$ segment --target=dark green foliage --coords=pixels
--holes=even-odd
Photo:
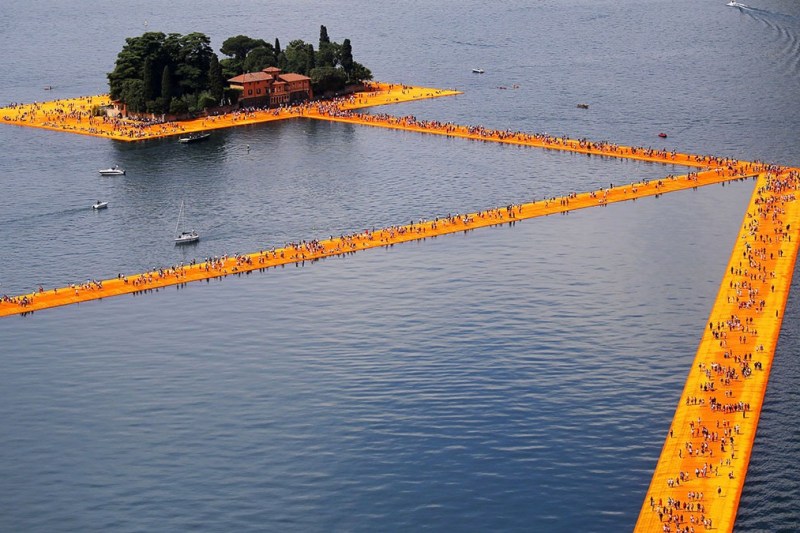
[[[347,81],[347,76],[343,69],[327,66],[323,67],[317,67],[311,70],[310,74],[313,92],[318,95],[323,95],[327,93],[334,93],[345,88]]]
[[[153,60],[151,57],[145,57],[143,64],[143,83],[144,97],[145,101],[151,101],[161,92],[156,90],[156,81],[155,68]]]
[[[186,103],[183,99],[173,99],[170,105],[169,114],[180,115],[184,114],[188,112],[188,107]]]
[[[261,39],[255,39],[242,35],[238,35],[227,39],[224,41],[220,50],[224,55],[232,57],[238,61],[243,62],[247,55],[252,49],[265,44]]]
[[[284,50],[276,37],[274,46],[261,39],[240,35],[225,39],[220,50],[226,57],[220,60],[211,48],[209,37],[198,32],[182,35],[177,33],[147,32],[139,37],[128,38],[117,58],[114,70],[108,74],[109,90],[112,99],[123,101],[131,112],[142,112],[183,114],[196,112],[223,102],[235,102],[238,92],[226,89],[226,80],[245,72],[256,72],[273,65],[285,71],[311,76],[314,91],[322,94],[341,90],[348,84],[373,79],[370,70],[353,60],[350,39],[345,39],[341,45],[330,40],[325,25],[320,28],[319,50],[315,51],[313,45],[300,40],[292,40]]]
[[[257,72],[264,69],[264,68],[277,65],[277,60],[272,45],[267,44],[266,46],[260,46],[251,50],[248,54],[244,62],[243,67],[243,72]]]
[[[350,76],[352,72],[354,63],[352,52],[352,48],[351,43],[349,39],[345,39],[341,46],[339,62],[346,73]]]
[[[172,77],[169,65],[165,65],[162,73],[161,82],[161,91],[160,89],[161,99],[159,112],[168,112],[169,110],[173,92],[172,85]]]
[[[161,61],[161,51],[167,35],[160,32],[148,32],[139,37],[126,39],[126,44],[118,55],[114,71],[108,74],[110,95],[114,99],[123,99],[131,108],[131,102],[121,97],[124,92],[129,94],[131,85],[127,82],[137,79],[142,85],[136,99],[143,104],[145,95],[143,91],[144,69],[145,58],[149,58],[151,63],[155,63],[152,68],[157,72],[162,68],[157,64]]]
[[[108,74],[111,97],[126,103],[130,112],[150,111],[159,113],[172,108],[170,99],[194,95],[209,88],[209,71],[211,60],[215,55],[210,46],[210,39],[202,33],[192,33],[185,36],[175,33],[167,35],[160,32],[148,32],[139,37],[126,39],[126,44],[118,55],[114,71]]]
[[[306,74],[309,62],[308,53],[308,48],[305,42],[301,40],[294,40],[289,43],[284,52],[286,59],[285,71],[289,72],[293,72],[302,74]]]
[[[350,83],[358,84],[367,81],[372,80],[373,76],[370,70],[364,66],[357,62],[353,62],[353,65],[350,73],[349,80]]]
[[[196,106],[198,111],[206,109],[218,105],[218,100],[214,98],[209,92],[203,91],[198,97]]]
[[[225,79],[223,76],[222,68],[216,54],[211,56],[209,65],[208,80],[209,94],[218,102],[222,99],[225,87]]]

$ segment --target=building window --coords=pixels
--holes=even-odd
[[[256,94],[261,94],[261,89],[259,88],[260,89],[256,89]]]

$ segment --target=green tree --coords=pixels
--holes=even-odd
[[[343,69],[333,67],[326,66],[322,67],[317,67],[311,70],[310,74],[313,92],[318,95],[322,95],[326,93],[333,93],[341,90],[346,86],[347,76]]]
[[[276,36],[274,47],[275,52],[276,56],[281,53],[280,41]]]
[[[356,84],[371,80],[373,79],[373,75],[369,69],[357,62],[353,62],[353,66],[349,78],[349,82]]]
[[[208,87],[208,74],[211,58],[214,54],[210,44],[210,38],[201,33],[191,33],[178,39],[178,55],[174,62],[176,66],[175,71],[180,94],[197,94]]]
[[[275,55],[273,47],[268,44],[266,46],[262,46],[252,49],[248,54],[244,62],[243,67],[244,72],[255,72],[263,70],[264,68],[277,65],[277,61]]]
[[[354,63],[352,52],[352,48],[351,43],[349,39],[344,39],[340,51],[340,56],[339,61],[343,69],[344,69],[348,76],[352,76],[352,74]]]
[[[320,27],[319,45],[321,49],[323,44],[331,42],[329,37],[328,34],[326,26],[322,25]]]
[[[241,62],[243,62],[250,50],[258,46],[260,40],[254,39],[244,35],[238,35],[224,40],[220,51],[225,55],[233,58]]]
[[[312,44],[306,44],[306,63],[305,68],[300,72],[303,74],[308,75],[312,69],[316,66],[315,56],[315,52]]]
[[[143,97],[146,102],[153,101],[160,92],[156,90],[156,83],[155,78],[156,78],[154,62],[152,57],[144,57],[142,72],[143,82]]]
[[[197,109],[198,111],[206,109],[218,105],[219,101],[212,96],[209,92],[203,91],[198,95],[197,102]]]
[[[112,99],[122,99],[121,95],[126,86],[130,90],[130,84],[125,83],[131,80],[138,80],[143,90],[144,70],[144,63],[146,58],[150,58],[152,65],[152,72],[159,72],[162,59],[162,49],[166,34],[159,32],[148,32],[139,37],[126,38],[126,43],[118,54],[114,70],[108,74],[109,90]],[[143,99],[143,92],[138,96]]]
[[[266,42],[260,39],[256,39],[243,35],[228,38],[224,41],[220,50],[224,55],[229,56],[228,59],[223,59],[221,63],[227,77],[232,77],[246,72],[244,65],[246,58],[251,51],[256,48],[269,46]]]
[[[337,62],[338,44],[331,42],[327,32],[327,28],[323,25],[320,28],[320,33],[318,49],[315,59],[315,67],[335,67]]]
[[[223,97],[225,86],[225,79],[223,76],[222,67],[215,53],[210,59],[208,77],[208,82],[209,92],[218,104]]]
[[[185,101],[181,98],[174,98],[170,104],[169,113],[175,115],[182,115],[188,112],[188,107]]]
[[[136,113],[145,111],[146,107],[146,103],[143,97],[143,80],[134,78],[123,80],[119,88],[118,99],[124,102],[128,106],[128,111]]]
[[[303,40],[294,40],[289,43],[284,52],[286,60],[284,71],[306,74],[310,62],[313,62],[313,58],[309,58],[309,46]],[[310,50],[313,52],[313,48]]]
[[[172,87],[172,77],[169,65],[165,65],[162,73],[161,82],[161,112],[169,112],[173,90]]]

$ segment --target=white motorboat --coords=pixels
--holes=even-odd
[[[472,71],[474,73],[483,74],[484,72],[484,70],[480,68],[473,68]]]
[[[92,206],[93,209],[96,210],[104,209],[108,207],[108,201],[102,202],[98,199]]]
[[[745,4],[740,3],[735,1],[730,1],[725,5],[730,7],[745,8],[750,7]]]
[[[104,176],[117,175],[125,175],[126,171],[122,169],[117,165],[106,169],[102,169],[98,170],[99,174]]]
[[[199,240],[199,235],[195,230],[187,231],[179,231],[180,225],[182,224],[184,216],[184,202],[181,201],[178,218],[176,225],[176,236],[174,240],[175,244],[183,244],[195,242]]]
[[[210,133],[195,133],[179,138],[179,143],[185,144],[198,142],[206,140],[210,138]]]

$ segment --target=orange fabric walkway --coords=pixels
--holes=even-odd
[[[634,531],[647,532],[680,531],[690,527],[697,531],[732,531],[744,482],[798,251],[797,228],[790,227],[800,221],[800,203],[796,199],[800,178],[800,169],[789,169],[778,174],[766,173],[760,175],[702,338]]]
[[[432,220],[419,222],[412,225],[396,226],[375,231],[320,241],[304,242],[284,248],[231,257],[223,257],[211,263],[171,266],[154,271],[121,278],[68,286],[19,296],[0,302],[0,317],[157,288],[291,263],[317,259],[365,249],[393,244],[578,209],[597,206],[732,180],[748,176],[744,171],[712,170],[561,197]]]
[[[703,170],[685,175],[482,211],[319,241],[310,241],[239,256],[214,258],[210,263],[178,265],[151,272],[0,299],[0,317],[271,267],[546,215],[681,190],[759,174],[759,179],[719,292],[636,525],[636,531],[720,530],[732,531],[798,251],[797,228],[800,206],[796,199],[800,169],[775,168],[751,162],[551,136],[419,120],[412,116],[369,115],[352,112],[357,108],[458,94],[452,91],[376,83],[374,91],[332,101],[309,104],[288,109],[243,111],[185,122],[154,125],[90,118],[92,107],[109,103],[105,95],[0,108],[0,122],[133,141],[297,117],[345,122],[449,136],[693,167]]]
[[[120,141],[139,141],[232,127],[256,124],[297,117],[314,104],[308,103],[302,106],[270,109],[247,109],[178,122],[146,123],[139,121],[106,117],[92,117],[93,108],[112,105],[108,94],[25,104],[17,104],[0,108],[0,123],[108,138]],[[368,91],[360,92],[350,97],[336,100],[348,109],[353,109],[461,94],[459,91],[381,83],[372,83]]]

